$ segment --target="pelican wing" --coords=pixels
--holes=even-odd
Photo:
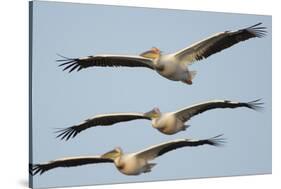
[[[226,100],[214,100],[197,104],[189,107],[184,108],[174,113],[176,116],[178,118],[185,122],[186,121],[191,118],[191,117],[204,112],[212,109],[223,108],[235,108],[244,107],[249,108],[254,110],[258,110],[264,108],[260,105],[264,104],[259,101],[262,99],[258,99],[253,101],[247,102],[237,102]]]
[[[84,156],[79,157],[73,157],[61,159],[59,159],[42,164],[36,164],[32,166],[30,166],[30,168],[29,172],[33,175],[40,174],[40,175],[49,170],[60,167],[69,167],[80,166],[88,164],[107,163],[112,163],[113,161],[112,159],[108,159],[97,156]]]
[[[153,62],[153,60],[151,59],[139,56],[132,56],[112,55],[102,55],[90,56],[82,58],[70,58],[59,55],[64,59],[58,60],[56,61],[61,62],[63,62],[58,66],[64,66],[64,70],[69,70],[69,72],[71,72],[75,70],[79,71],[86,68],[91,67],[144,67],[152,69],[154,69]]]
[[[145,119],[150,120],[150,118],[146,116],[145,116],[141,113],[115,113],[111,114],[108,114],[98,115],[86,120],[83,122],[79,124],[63,129],[56,131],[58,133],[57,137],[67,140],[74,137],[79,133],[82,131],[92,127],[99,126],[110,126],[116,123],[129,121],[139,119]]]
[[[217,146],[223,143],[224,141],[224,139],[220,137],[223,135],[219,135],[208,139],[200,140],[184,139],[180,139],[171,141],[157,145],[150,147],[149,148],[142,151],[136,153],[135,155],[140,158],[148,160],[151,160],[166,153],[179,148],[186,147],[194,147],[203,145],[207,144],[210,145]]]
[[[210,56],[234,45],[242,41],[248,40],[248,39],[257,37],[260,38],[265,36],[266,32],[266,27],[257,27],[263,23],[259,23],[257,24],[247,28],[242,29],[235,31],[227,31],[215,34],[216,35],[211,36],[208,38],[198,42],[180,51],[175,53],[175,55],[180,61],[181,62],[186,63],[191,63],[195,61],[197,61]]]

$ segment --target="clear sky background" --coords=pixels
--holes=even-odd
[[[34,187],[68,186],[178,179],[271,173],[271,106],[271,17],[267,16],[156,9],[94,5],[49,2],[35,1],[33,13],[33,53],[32,90],[33,100],[32,155],[33,163],[41,163],[63,157],[86,155],[98,155],[108,151],[117,146],[122,147],[125,152],[134,152],[162,142],[182,138],[204,139],[223,133],[228,143],[222,147],[203,146],[195,148],[183,148],[164,155],[154,160],[157,164],[150,173],[137,176],[127,176],[122,174],[111,164],[92,165],[70,168],[58,168],[39,176],[35,176],[33,181]],[[246,41],[212,56],[191,66],[190,69],[199,71],[192,86],[168,80],[146,68],[91,68],[70,74],[61,70],[55,60],[59,58],[56,53],[71,57],[78,57],[99,54],[138,54],[155,46],[167,53],[176,51],[217,32],[237,29],[253,25],[261,21],[268,29],[268,34],[265,38]],[[170,136],[164,135],[152,128],[150,122],[141,120],[117,124],[111,127],[96,127],[81,133],[75,138],[66,142],[55,138],[54,128],[69,127],[97,114],[116,112],[145,112],[157,106],[164,112],[176,110],[205,100],[220,99],[248,101],[262,98],[266,108],[260,113],[245,108],[217,110],[209,111],[193,118],[189,123],[191,127],[186,131]]]

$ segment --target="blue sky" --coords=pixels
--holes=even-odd
[[[114,166],[109,164],[91,165],[65,169],[59,168],[34,177],[34,187],[68,186],[160,180],[224,176],[271,173],[271,48],[271,16],[216,13],[191,11],[123,7],[35,1],[33,13],[33,73],[32,87],[33,102],[32,155],[33,163],[41,163],[63,157],[85,155],[98,155],[108,151],[117,146],[122,147],[125,152],[134,152],[158,143],[181,138],[203,139],[223,133],[227,141],[226,145],[218,148],[207,146],[180,149],[164,155],[155,160],[156,164],[151,173],[138,176],[125,176],[118,172]],[[56,53],[71,57],[76,57],[99,54],[139,54],[155,45],[166,53],[174,52],[217,32],[250,26],[261,21],[268,29],[268,34],[265,38],[246,41],[192,65],[190,69],[198,72],[193,85],[189,86],[179,82],[170,81],[145,68],[92,68],[69,74],[61,70],[55,61],[58,57]],[[105,128],[97,127],[81,133],[74,139],[67,142],[55,139],[54,128],[62,128],[74,125],[96,114],[116,112],[143,112],[158,106],[163,112],[176,110],[205,100],[220,99],[250,101],[261,97],[265,103],[265,109],[261,112],[255,112],[244,108],[232,110],[228,109],[210,111],[195,117],[188,123],[192,126],[186,131],[172,136],[164,135],[153,129],[148,122],[142,120],[118,124],[114,126]]]

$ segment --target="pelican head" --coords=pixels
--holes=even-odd
[[[116,148],[102,155],[101,157],[104,158],[110,159],[114,160],[119,157],[122,156],[123,152],[121,148],[119,147]]]
[[[157,108],[154,108],[150,111],[143,114],[148,117],[153,119],[154,118],[159,118],[161,116],[161,112],[160,112],[159,108],[155,107]]]
[[[154,59],[156,59],[160,57],[161,53],[160,49],[156,48],[157,47],[152,47],[151,49],[140,54],[140,56],[147,58]]]

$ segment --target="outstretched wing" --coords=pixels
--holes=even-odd
[[[258,99],[253,101],[247,102],[237,102],[226,100],[214,100],[197,104],[189,107],[184,108],[174,113],[176,116],[176,117],[185,122],[186,121],[191,118],[191,117],[204,112],[212,109],[223,108],[235,108],[244,107],[255,110],[258,110],[264,108],[261,106],[263,103],[259,101],[262,99]]]
[[[73,157],[60,159],[52,161],[42,164],[37,164],[30,166],[30,168],[29,172],[33,175],[40,174],[40,175],[49,170],[60,167],[69,167],[80,166],[88,164],[107,163],[111,163],[114,161],[111,159],[102,158],[98,156],[88,156],[90,157],[84,156],[80,156],[82,157]]]
[[[139,56],[131,56],[111,55],[102,55],[90,56],[82,58],[70,58],[59,55],[64,59],[58,60],[56,61],[61,62],[63,62],[58,66],[64,66],[64,70],[69,70],[69,72],[71,72],[75,70],[79,71],[86,68],[91,67],[143,67],[147,68],[154,69],[153,62],[153,60],[151,59]]]
[[[223,135],[219,135],[208,139],[201,140],[183,139],[176,140],[168,142],[153,146],[149,148],[136,153],[135,155],[140,158],[148,160],[151,160],[166,153],[179,148],[186,147],[194,147],[204,145],[206,144],[214,146],[218,146],[224,143],[224,139],[220,137]]]
[[[191,63],[195,61],[197,61],[210,56],[234,45],[242,41],[248,40],[248,39],[257,37],[260,38],[265,36],[267,31],[266,32],[266,27],[257,27],[263,23],[259,23],[257,24],[247,28],[242,29],[235,31],[227,31],[219,33],[216,34],[194,44],[190,46],[175,53],[175,55],[181,62],[186,63]]]
[[[57,137],[67,140],[74,137],[79,133],[82,131],[92,127],[99,126],[110,126],[116,123],[129,121],[139,119],[145,119],[150,120],[150,118],[143,115],[144,114],[138,113],[115,113],[111,114],[106,114],[94,116],[93,118],[88,119],[81,123],[77,125],[72,126],[67,128],[56,131],[58,133]]]

